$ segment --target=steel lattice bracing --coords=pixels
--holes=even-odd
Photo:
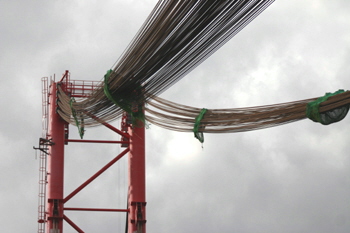
[[[72,93],[78,98],[85,98],[90,95],[95,87],[90,82],[77,82],[69,80],[69,73],[67,70],[60,81],[51,83],[48,95],[51,99],[47,102],[49,109],[49,123],[48,132],[45,138],[40,138],[39,148],[45,155],[48,159],[46,171],[45,167],[40,167],[45,174],[45,178],[40,177],[40,183],[44,178],[47,189],[45,196],[41,186],[39,195],[44,197],[43,203],[39,202],[39,209],[46,205],[46,212],[39,211],[39,225],[38,232],[45,232],[44,227],[46,223],[46,232],[55,233],[63,233],[63,221],[65,221],[78,232],[85,232],[84,226],[78,226],[73,219],[69,218],[69,211],[93,211],[116,212],[125,213],[128,218],[127,225],[130,232],[136,232],[145,233],[146,214],[145,179],[145,156],[144,127],[136,128],[131,125],[127,117],[123,117],[122,125],[120,130],[96,117],[93,118],[100,123],[121,136],[122,140],[118,141],[108,140],[94,140],[70,139],[68,132],[68,123],[61,118],[57,113],[58,106],[57,91],[57,87],[70,83],[69,88],[65,89],[67,94]],[[126,209],[120,208],[78,208],[69,206],[69,201],[104,172],[126,155],[129,157],[129,179],[128,206]],[[120,144],[124,150],[69,194],[64,197],[64,187],[65,147],[71,143],[99,143]],[[81,85],[81,83],[85,83],[87,86]],[[80,85],[75,86],[76,82]]]

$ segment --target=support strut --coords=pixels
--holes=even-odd
[[[65,133],[65,126],[67,123],[61,119],[61,118],[57,113],[57,83],[52,83],[50,90],[49,109],[50,113],[49,128],[48,136],[50,141],[53,142],[49,146],[48,166],[47,177],[47,223],[47,232],[54,233],[63,233],[63,202],[64,180],[64,155]]]
[[[130,142],[129,163],[129,191],[128,195],[129,197],[128,204],[130,211],[128,215],[128,233],[146,233],[146,202],[145,187],[146,189],[145,180],[145,127],[140,126],[138,121],[138,127],[129,127]]]

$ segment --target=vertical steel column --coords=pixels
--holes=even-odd
[[[48,137],[52,143],[49,147],[49,153],[47,166],[48,170],[47,177],[47,224],[47,233],[63,233],[63,208],[64,174],[64,154],[65,132],[65,128],[66,122],[61,119],[57,112],[57,83],[53,82],[50,87],[49,108],[49,128]]]
[[[129,163],[129,181],[128,202],[130,213],[129,211],[128,218],[128,233],[146,233],[146,214],[145,175],[145,128],[143,124],[139,124],[140,122],[137,123],[138,127],[129,127],[130,142]]]

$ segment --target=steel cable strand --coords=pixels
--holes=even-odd
[[[168,1],[158,4],[144,25],[116,65],[110,82],[111,92],[117,95],[124,92],[124,98],[132,98],[133,91],[140,86],[144,88],[146,94],[143,101],[147,99],[150,94],[159,94],[186,74],[217,49],[232,35],[242,28],[243,22],[247,22],[256,16],[256,12],[263,8],[266,1],[237,1],[233,3],[229,1],[190,1],[191,4],[175,1]],[[96,90],[91,97],[73,104],[77,111],[87,111],[109,120],[120,117],[122,110],[106,98],[101,90]],[[93,125],[92,121],[85,121],[86,124]],[[198,14],[203,11],[207,14]],[[246,17],[245,21],[240,18]]]
[[[157,56],[155,60],[159,63],[159,60]],[[166,86],[166,82],[163,82],[164,86],[163,84],[164,88]],[[143,77],[146,77],[142,79],[144,80],[143,81],[148,78],[143,75]],[[158,85],[157,90],[161,90],[161,87],[160,89]],[[146,90],[147,92],[147,85],[145,85]],[[150,66],[144,65],[144,67],[148,67]],[[179,74],[181,75],[185,73],[183,72],[181,73]],[[139,80],[136,76],[135,80]],[[140,75],[140,73],[145,74],[142,72],[137,71],[139,72]],[[171,78],[171,75],[167,75],[168,78],[170,76]],[[159,80],[153,79],[156,80],[156,84]],[[124,76],[124,73],[122,73],[122,76]],[[135,70],[131,68],[130,70]],[[170,83],[172,82],[174,81],[170,81]],[[118,84],[122,84],[124,83],[120,83]],[[164,77],[165,76],[161,77],[164,78]],[[124,78],[123,78],[124,80],[126,79]],[[152,71],[151,73],[153,73]],[[118,75],[120,75],[119,73]]]
[[[318,98],[313,98],[304,100],[272,105],[261,106],[245,108],[229,109],[208,109],[208,111],[201,120],[202,132],[219,133],[240,132],[259,129],[276,126],[301,120],[306,118],[306,105],[310,102]],[[155,109],[146,108],[147,114],[146,119],[153,124],[169,129],[188,132],[192,131],[196,116],[193,112],[199,114],[200,109],[182,105],[178,105],[169,101],[156,97],[152,97],[152,101],[148,104]],[[335,109],[344,106],[350,105],[350,92],[345,92],[331,97],[328,100],[321,104],[320,111],[323,112]],[[186,113],[187,110],[191,113]],[[160,109],[163,113],[159,112]]]

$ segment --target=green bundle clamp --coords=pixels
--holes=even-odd
[[[124,95],[122,94],[124,93],[112,94],[110,91],[109,83],[108,82],[109,78],[113,72],[113,70],[108,70],[106,74],[104,76],[104,93],[108,99],[132,116],[132,124],[137,127],[138,125],[137,120],[140,120],[143,124],[142,128],[145,124],[145,117],[143,109],[143,104],[138,103],[141,102],[136,99],[136,98],[132,99],[130,96]],[[133,90],[134,92],[141,91],[141,87],[137,88],[139,89]],[[126,92],[129,93],[131,92]]]
[[[307,106],[306,110],[306,114],[308,118],[315,122],[318,122],[324,125],[327,125],[342,120],[346,115],[349,109],[349,106],[345,106],[332,110],[322,113],[319,112],[319,108],[320,104],[326,101],[329,97],[346,92],[345,91],[341,89],[333,93],[326,93],[325,96],[321,97],[314,101],[308,103]]]
[[[73,107],[73,101],[74,103],[76,102],[74,98],[71,98],[70,102],[70,106],[72,113],[74,119],[79,132],[80,138],[83,139],[84,133],[85,132],[84,127],[84,120],[85,119],[81,118],[81,123],[80,125],[77,117],[76,111]]]
[[[199,129],[201,121],[204,115],[207,111],[207,109],[203,108],[200,112],[198,116],[195,118],[195,122],[193,130],[195,138],[196,137],[202,144],[204,141],[204,136],[203,132],[199,132]]]

